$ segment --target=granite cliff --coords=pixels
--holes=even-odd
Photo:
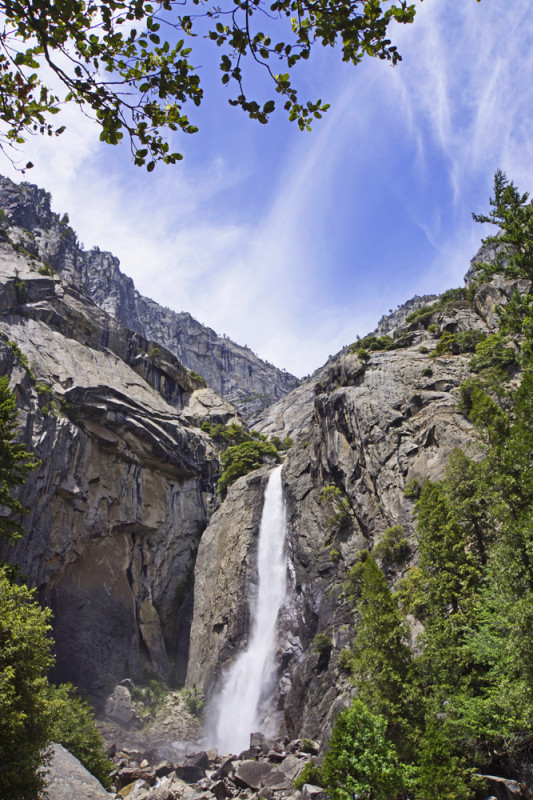
[[[0,361],[2,373],[8,375],[18,401],[20,432],[41,463],[28,480],[20,497],[30,511],[24,519],[28,534],[7,556],[20,562],[31,584],[38,587],[41,600],[53,607],[58,679],[74,681],[88,695],[100,699],[125,675],[150,671],[164,679],[186,667],[191,578],[196,550],[213,500],[218,458],[208,436],[198,428],[206,420],[225,424],[238,419],[234,407],[192,375],[168,352],[129,330],[103,312],[75,286],[54,275],[40,274],[32,260],[6,240],[0,243]]]
[[[37,258],[41,268],[47,265],[64,277],[66,281],[83,289],[98,307],[131,330],[163,346],[172,353],[189,369],[199,374],[211,388],[234,403],[243,417],[250,419],[299,384],[295,377],[262,360],[247,347],[239,345],[198,322],[189,313],[173,311],[140,294],[135,288],[133,281],[122,272],[117,258],[96,248],[88,251],[81,246],[65,215],[61,218],[51,210],[51,196],[35,185],[24,183],[17,185],[0,175],[0,197],[1,223],[6,233],[19,250]]]

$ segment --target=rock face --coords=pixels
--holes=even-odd
[[[299,384],[295,377],[258,358],[249,348],[238,345],[226,337],[220,337],[211,329],[200,324],[189,313],[172,311],[139,294],[132,280],[121,272],[118,259],[111,254],[97,249],[86,251],[81,247],[66,217],[61,218],[50,209],[51,196],[32,184],[17,185],[0,175],[0,206],[3,216],[1,223],[18,248],[41,259],[40,267],[48,265],[61,274],[70,283],[83,288],[98,307],[130,329],[170,351],[188,368],[201,375],[210,387],[237,406],[243,417],[250,419]]]
[[[209,437],[198,428],[205,419],[222,422],[235,421],[235,408],[197,381],[168,351],[151,354],[151,344],[102,312],[79,290],[58,278],[40,274],[25,253],[16,253],[9,242],[0,243],[0,366],[18,397],[20,433],[41,463],[24,485],[20,499],[30,509],[24,520],[28,534],[4,556],[18,561],[43,600],[53,609],[58,679],[72,681],[96,701],[127,675],[138,675],[146,670],[162,677],[183,674],[186,667],[194,559],[214,492],[218,460]]]
[[[269,468],[263,468],[239,479],[229,488],[227,498],[214,514],[201,540],[196,561],[193,624],[191,631],[191,645],[187,679],[188,686],[198,685],[210,695],[219,675],[220,666],[229,663],[246,645],[250,625],[249,590],[257,582],[256,565],[257,541]]]
[[[468,445],[472,426],[457,408],[458,388],[468,374],[469,354],[429,356],[441,331],[456,333],[471,329],[489,332],[497,322],[495,307],[506,302],[515,287],[525,291],[529,286],[496,279],[478,289],[471,307],[465,300],[433,315],[433,335],[419,321],[393,329],[404,345],[399,349],[371,353],[367,361],[345,350],[311,378],[272,407],[254,425],[261,431],[280,436],[294,435],[297,441],[287,454],[282,473],[287,506],[291,563],[289,600],[279,622],[279,660],[281,671],[276,707],[281,713],[281,735],[314,737],[319,730],[326,737],[333,718],[351,692],[350,680],[339,664],[339,652],[353,643],[355,622],[352,609],[343,598],[344,579],[362,549],[373,549],[388,528],[401,524],[411,544],[410,556],[386,571],[393,586],[416,557],[414,541],[414,500],[403,493],[410,482],[442,478],[451,450]],[[242,612],[242,539],[237,545],[235,536],[246,537],[245,552],[252,552],[260,502],[259,486],[247,478],[232,486],[232,493],[209,523],[200,548],[195,575],[196,586],[213,587],[196,595],[188,676],[209,692],[214,679],[235,657],[234,620],[241,619],[240,639],[247,637],[247,616]],[[335,486],[343,502],[324,498],[323,489]],[[314,635],[323,633],[330,646],[313,648]],[[235,550],[234,568],[228,565],[231,550]],[[224,563],[212,554],[224,552]],[[417,305],[423,305],[428,298],[418,298]]]
[[[46,784],[46,795],[49,800],[70,800],[74,797],[78,800],[109,800],[109,795],[98,780],[88,772],[74,756],[61,745],[53,744],[51,750],[51,757]]]

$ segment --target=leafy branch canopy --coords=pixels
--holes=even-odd
[[[164,0],[155,3],[144,0],[31,0],[27,2],[0,0],[0,118],[4,124],[0,132],[0,149],[24,144],[30,134],[58,135],[65,129],[53,119],[67,103],[74,103],[101,126],[100,140],[112,145],[129,139],[134,163],[151,171],[157,162],[174,163],[183,156],[170,150],[168,131],[197,132],[184,106],[199,106],[204,96],[192,48],[195,40],[204,39],[220,49],[221,82],[234,90],[229,102],[242,108],[251,117],[265,124],[276,107],[272,98],[261,104],[245,88],[250,62],[265,69],[272,82],[274,98],[278,94],[290,119],[306,130],[329,107],[320,100],[301,101],[291,73],[298,62],[309,58],[313,45],[339,46],[343,60],[357,65],[366,54],[397,63],[401,57],[388,36],[389,22],[410,23],[416,10],[404,0],[223,0],[220,4],[209,0]]]

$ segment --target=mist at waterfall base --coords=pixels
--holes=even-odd
[[[261,730],[267,735],[275,733],[264,729],[263,714],[268,708],[274,692],[277,674],[276,655],[278,613],[285,600],[287,588],[286,521],[281,478],[281,465],[272,471],[267,484],[259,533],[257,562],[258,578],[257,596],[251,607],[251,634],[246,648],[236,659],[223,679],[222,687],[214,699],[211,712],[212,726],[208,736],[221,753],[239,753],[249,747],[250,733]]]

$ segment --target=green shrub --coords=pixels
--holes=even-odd
[[[510,346],[507,338],[499,334],[493,334],[485,338],[485,340],[480,342],[475,349],[475,354],[471,360],[469,366],[472,372],[479,373],[489,369],[495,369],[503,373],[509,374],[518,367],[518,355],[516,349]]]
[[[300,747],[300,751],[305,753],[312,754],[315,752],[315,746],[312,740],[305,737],[301,739]]]
[[[434,314],[461,305],[468,304],[468,297],[466,288],[461,288],[447,290],[441,295],[437,299],[433,304],[419,308],[407,316],[405,322],[408,324],[416,322],[425,327]]]
[[[322,632],[316,634],[313,640],[312,645],[313,652],[317,653],[321,657],[328,657],[331,651],[332,647],[332,643],[330,637],[326,633]]]
[[[110,773],[113,768],[113,764],[106,756],[102,737],[94,722],[94,717],[91,707],[77,695],[76,689],[70,683],[58,686],[49,686],[47,692],[47,699],[52,720],[52,739],[70,751],[85,767],[94,776],[105,786],[110,786]]]
[[[356,353],[358,356],[361,349],[369,351],[380,351],[394,349],[395,343],[391,336],[386,335],[382,336],[369,335],[352,344],[349,349],[351,353]]]
[[[181,692],[183,698],[187,709],[193,716],[200,718],[205,704],[205,695],[195,684],[192,689],[183,689]]]
[[[426,367],[421,371],[421,375],[425,377],[432,377],[433,375],[433,371],[430,367]]]
[[[27,375],[31,382],[31,383],[35,384],[36,380],[35,376],[29,364],[28,358],[21,350],[17,343],[11,340],[8,340],[7,343],[20,365],[25,369]]]
[[[222,464],[224,469],[218,483],[218,491],[222,499],[226,496],[228,487],[240,477],[247,474],[251,471],[257,469],[266,463],[279,462],[280,458],[275,448],[272,444],[260,441],[246,441],[239,445],[228,448],[222,455]]]
[[[350,674],[352,672],[354,660],[353,652],[348,648],[344,648],[339,652],[338,662],[338,666],[341,671],[345,672]]]
[[[363,361],[367,361],[370,359],[370,355],[366,349],[362,348],[358,348],[354,350],[353,350],[359,359]]]
[[[232,423],[228,426],[221,424],[210,423],[209,421],[205,421],[200,428],[209,434],[217,443],[225,445],[226,447],[238,445],[255,438],[259,438],[259,434],[256,432],[249,433],[243,426],[236,423]]]
[[[405,498],[412,499],[417,499],[420,495],[421,488],[419,482],[416,478],[412,478],[407,484],[404,489],[403,494]]]
[[[47,684],[46,673],[53,663],[48,636],[51,611],[41,609],[35,601],[34,592],[11,582],[5,567],[0,567],[0,785],[2,789],[2,800],[33,800],[42,786],[44,780],[38,770],[44,761],[44,750],[51,740],[51,722],[46,701]]]
[[[412,312],[407,316],[405,320],[406,324],[410,324],[415,322],[420,323],[424,328],[433,315],[438,309],[433,305],[429,306],[424,306]]]
[[[349,498],[340,488],[332,484],[323,488],[320,497],[320,504],[329,503],[333,509],[334,513],[328,518],[328,528],[339,530],[351,522],[351,510]]]
[[[440,329],[438,325],[434,323],[432,323],[427,327],[428,332],[434,335],[438,334]]]
[[[204,378],[196,372],[192,370],[189,370],[189,375],[197,381],[204,387],[208,386],[207,385],[205,378]]]
[[[293,439],[288,436],[283,440],[276,436],[271,436],[270,441],[274,446],[278,452],[280,452],[288,450],[292,447],[293,443]]]
[[[333,800],[353,800],[354,796],[362,800],[392,800],[400,794],[403,788],[403,778],[401,770],[397,765],[397,755],[394,746],[387,741],[386,734],[387,722],[382,716],[372,714],[360,700],[354,700],[351,706],[337,715],[322,766],[323,785]]]
[[[441,335],[437,345],[430,355],[432,357],[438,356],[448,352],[455,354],[475,351],[477,345],[487,337],[485,332],[475,329],[468,330],[459,332],[455,334],[445,331]]]
[[[389,566],[400,563],[406,559],[409,554],[410,549],[408,540],[405,537],[405,532],[403,526],[397,525],[386,530],[381,539],[374,549],[374,555],[381,558],[385,566]]]
[[[332,563],[336,563],[340,560],[341,555],[340,551],[335,548],[331,548],[329,552],[329,556]]]
[[[0,538],[12,544],[25,533],[20,517],[26,510],[18,499],[13,494],[13,488],[24,484],[27,475],[41,463],[33,460],[33,454],[26,451],[22,443],[15,441],[18,427],[17,418],[18,414],[14,395],[9,386],[9,378],[4,374],[0,379],[0,534]]]
[[[321,787],[323,784],[322,772],[320,767],[315,764],[313,760],[306,763],[297,777],[293,782],[294,789],[301,790],[305,784],[309,784]]]

